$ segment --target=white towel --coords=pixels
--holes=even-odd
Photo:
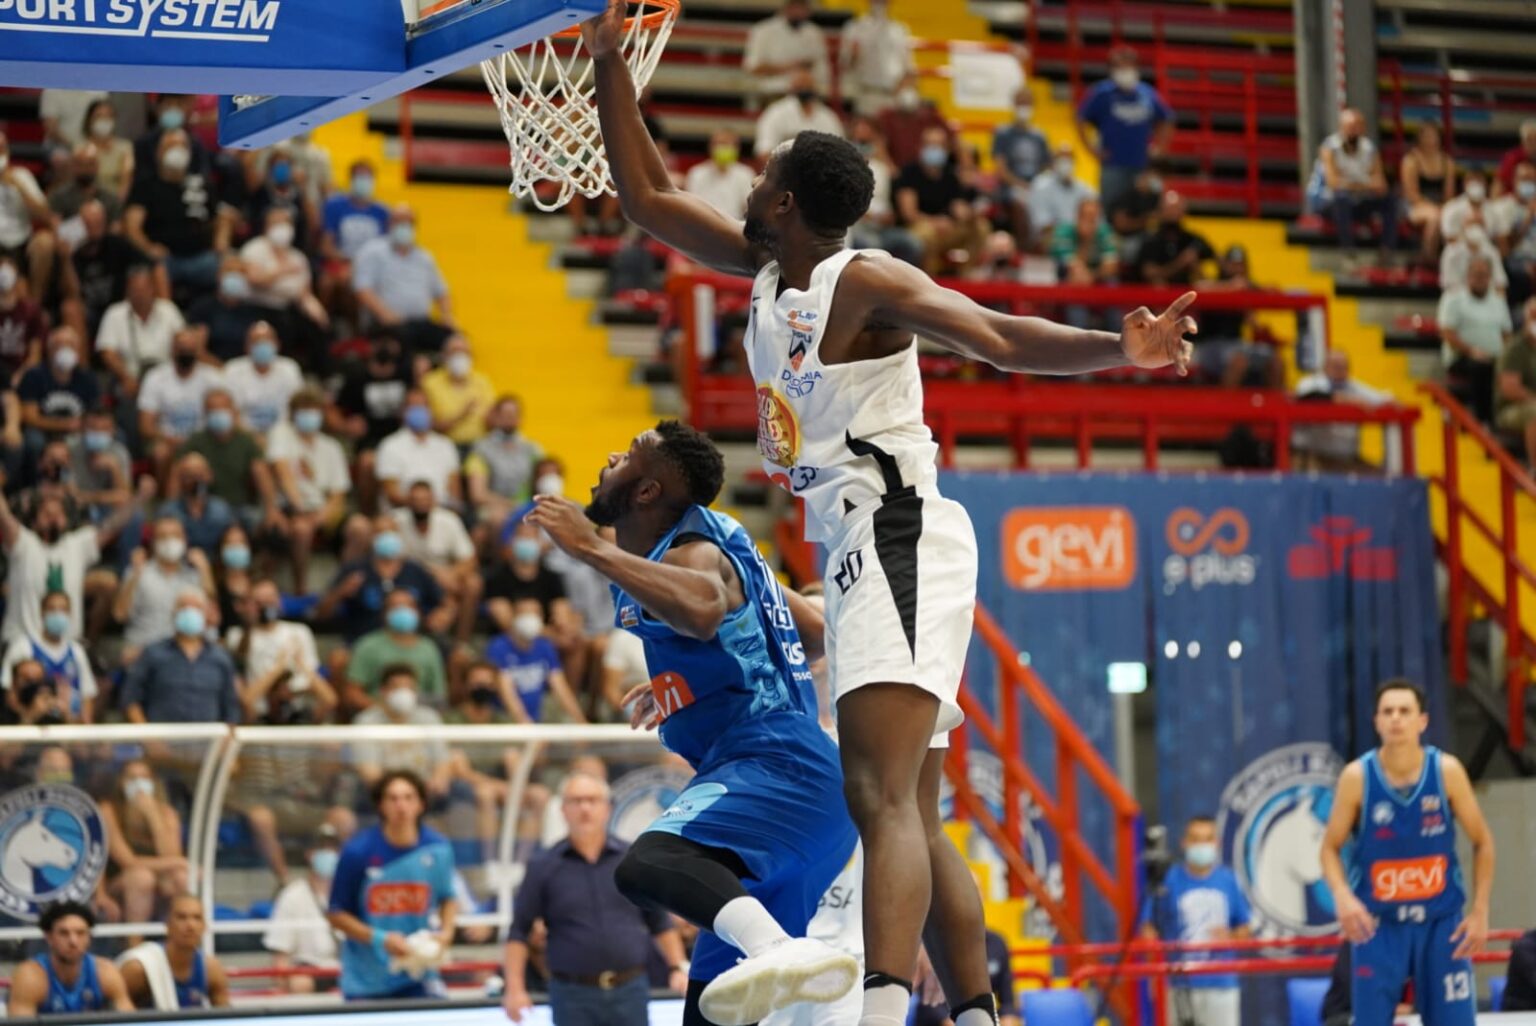
[[[179,1008],[175,979],[163,946],[157,942],[144,942],[118,955],[116,963],[120,968],[130,961],[138,961],[142,966],[157,1010],[172,1011]]]

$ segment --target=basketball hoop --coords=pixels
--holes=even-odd
[[[510,148],[511,194],[529,197],[539,209],[547,211],[562,207],[577,193],[591,199],[613,190],[595,107],[593,61],[586,55],[579,27],[571,27],[517,50],[509,50],[481,63],[482,72],[498,112]],[[657,66],[680,10],[680,0],[629,0],[633,13],[626,21],[621,49],[638,91],[645,88]],[[554,182],[559,188],[552,201],[534,190],[542,182]]]

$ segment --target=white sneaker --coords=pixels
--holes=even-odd
[[[718,1026],[744,1026],[760,1021],[774,1011],[796,1003],[831,1003],[843,997],[858,981],[859,965],[855,959],[821,941],[808,938],[797,938],[782,943],[755,957],[747,958],[709,983],[700,995],[700,1010],[704,1017]]]

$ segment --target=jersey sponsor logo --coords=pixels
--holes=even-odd
[[[678,711],[694,703],[695,698],[686,680],[679,674],[669,671],[658,675],[652,679],[650,683],[654,700],[661,719],[665,720]]]
[[[1192,507],[1181,507],[1171,513],[1165,525],[1165,539],[1171,552],[1162,562],[1164,592],[1171,595],[1186,583],[1196,591],[1211,585],[1250,586],[1256,577],[1257,559],[1246,552],[1251,534],[1249,521],[1241,511],[1231,507],[1221,507],[1208,514]]]
[[[1422,817],[1420,832],[1420,837],[1430,837],[1441,836],[1447,832],[1449,825],[1444,816],[1439,814],[1429,814]]]
[[[281,0],[0,0],[0,31],[42,32],[47,34],[200,40],[214,42],[265,43],[275,29],[282,7]]]
[[[1029,591],[1080,590],[1120,590],[1128,587],[1136,575],[1136,526],[1131,512],[1123,506],[1084,506],[1023,508],[1010,511],[1001,523],[1005,578],[1012,588]]]
[[[1369,872],[1373,896],[1377,901],[1394,902],[1422,902],[1436,897],[1444,891],[1447,883],[1448,859],[1444,854],[1419,858],[1377,861],[1371,865]]]
[[[640,620],[638,608],[631,604],[621,607],[619,614],[619,620],[621,628],[632,628],[638,625]]]
[[[1443,806],[1440,797],[1435,795],[1428,795],[1423,797],[1420,804],[1422,812],[1427,813],[1439,812]]]
[[[11,791],[0,797],[0,912],[22,922],[36,922],[45,906],[56,901],[69,900],[89,903],[109,859],[104,829],[97,805],[87,793],[69,784],[35,784]]]
[[[798,460],[801,441],[800,428],[797,417],[787,401],[772,384],[765,382],[757,387],[758,417],[758,449],[764,459],[775,466],[787,468],[794,467]]]
[[[1226,864],[1232,867],[1254,913],[1255,936],[1324,935],[1336,930],[1336,913],[1323,877],[1320,853],[1323,834],[1343,760],[1327,744],[1306,742],[1277,748],[1244,767],[1230,780],[1221,797],[1217,824]]]
[[[785,393],[791,398],[803,398],[811,394],[815,386],[824,377],[820,371],[811,371],[802,376],[797,376],[794,371],[787,369],[781,373],[781,380],[783,384]]]
[[[1371,812],[1371,819],[1374,824],[1383,826],[1391,823],[1394,818],[1394,810],[1390,802],[1380,801],[1373,806]]]
[[[426,915],[431,911],[431,889],[425,882],[387,881],[369,885],[366,891],[364,907],[370,917]]]
[[[674,829],[694,820],[728,793],[727,785],[716,782],[704,782],[687,788],[662,814],[654,824],[655,828],[666,830]]]
[[[670,806],[675,802],[693,778],[693,771],[686,766],[667,765],[647,767],[627,773],[613,783],[611,791],[612,810],[609,827],[614,836],[626,842],[632,842]]]
[[[790,331],[791,341],[788,355],[792,369],[797,373],[812,343],[819,312],[811,310],[801,310],[797,308],[789,311],[787,322]]]
[[[1347,516],[1329,516],[1308,528],[1311,540],[1292,546],[1287,555],[1288,574],[1295,580],[1316,580],[1339,576],[1362,581],[1391,581],[1397,579],[1397,553],[1393,547],[1368,545],[1375,530],[1367,526],[1357,526],[1354,518]]]

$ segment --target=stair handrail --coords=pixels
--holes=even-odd
[[[1517,501],[1520,495],[1536,501],[1536,481],[1474,416],[1439,383],[1424,382],[1418,388],[1438,406],[1441,415],[1442,473],[1428,476],[1430,486],[1441,490],[1446,504],[1446,537],[1439,551],[1448,573],[1448,619],[1451,678],[1457,685],[1468,682],[1467,636],[1473,598],[1490,609],[1502,623],[1505,639],[1506,730],[1509,747],[1519,752],[1527,742],[1525,694],[1532,660],[1536,660],[1536,639],[1521,621],[1521,585],[1536,589],[1536,572],[1519,555]],[[1460,476],[1459,440],[1469,437],[1500,471],[1500,524],[1496,527],[1464,501]],[[1467,571],[1463,541],[1463,520],[1502,555],[1502,599]]]

